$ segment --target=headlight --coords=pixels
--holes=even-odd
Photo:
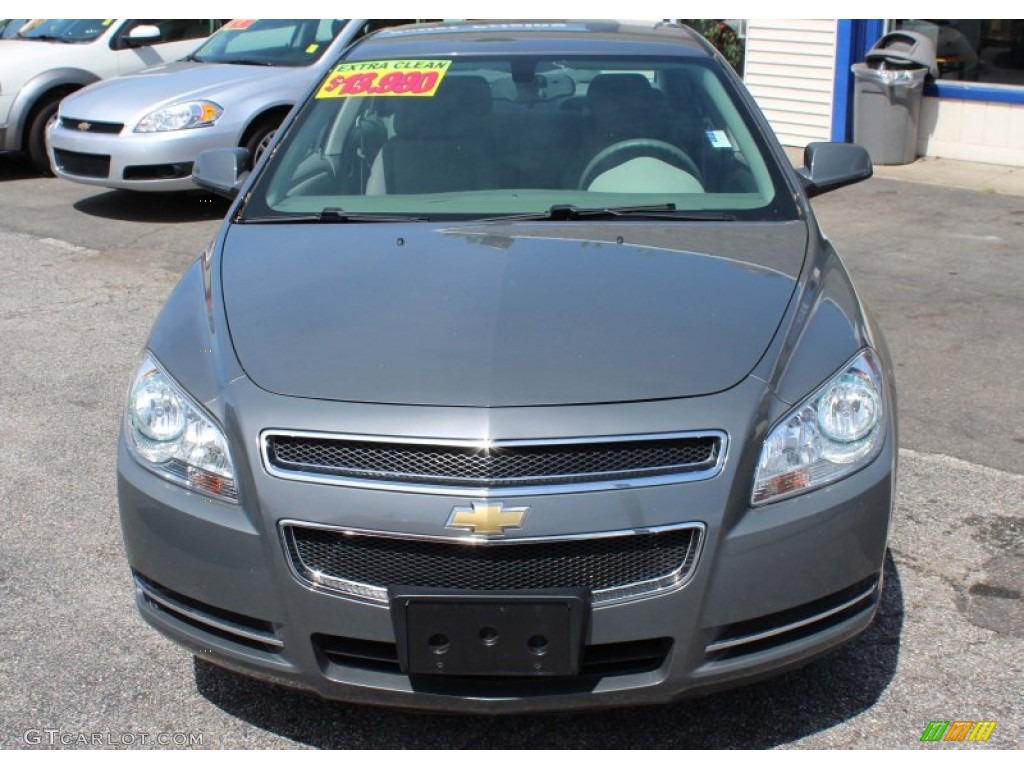
[[[232,463],[223,431],[156,363],[147,353],[138,369],[131,388],[125,419],[125,431],[128,444],[142,464],[160,476],[191,489],[229,501],[238,501]]]
[[[223,112],[222,108],[213,102],[205,101],[194,101],[174,105],[156,110],[145,116],[134,129],[135,132],[144,133],[171,131],[209,126],[215,124]]]
[[[884,394],[877,362],[871,350],[864,350],[847,367],[789,413],[766,437],[756,472],[752,500],[755,505],[791,496],[832,482],[853,473],[876,457],[884,441],[886,420]]]

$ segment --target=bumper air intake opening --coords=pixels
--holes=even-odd
[[[279,639],[271,622],[247,616],[211,606],[168,589],[134,572],[135,585],[138,593],[148,606],[169,617],[224,640],[269,653],[278,653],[285,644]]]
[[[813,635],[839,624],[876,605],[880,597],[879,580],[877,576],[873,576],[836,593],[797,607],[722,627],[718,632],[715,640],[705,647],[709,660],[718,661],[738,657],[766,650]]]
[[[124,169],[123,176],[125,181],[167,180],[191,177],[193,162],[183,162],[181,163],[133,166],[128,166]]]

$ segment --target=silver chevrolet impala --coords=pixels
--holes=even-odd
[[[187,271],[156,322],[130,387],[117,459],[121,520],[139,611],[150,624],[204,660],[331,698],[425,709],[493,713],[662,702],[745,682],[804,663],[852,639],[869,625],[879,604],[895,481],[897,422],[892,365],[881,335],[815,218],[808,198],[872,175],[865,150],[852,144],[812,144],[795,172],[739,78],[702,38],[683,26],[602,22],[507,22],[404,27],[369,35],[335,61],[296,107],[257,166],[244,147],[205,152],[196,160],[195,180],[235,200],[216,238]]]
[[[64,99],[47,136],[51,162],[55,175],[74,182],[141,191],[167,191],[196,189],[190,178],[195,157],[203,150],[226,147],[244,147],[256,156],[268,145],[282,119],[313,82],[319,79],[342,50],[360,36],[400,21],[354,19],[234,19],[183,60],[89,86]]]

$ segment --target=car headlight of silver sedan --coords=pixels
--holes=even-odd
[[[223,108],[213,102],[207,101],[190,101],[161,108],[148,114],[137,124],[134,131],[140,133],[148,133],[172,131],[210,126],[215,124],[223,112]]]
[[[878,364],[871,350],[863,350],[840,372],[792,410],[769,433],[764,443],[755,476],[752,504],[757,505],[789,497],[825,485],[853,473],[874,459],[882,448],[886,429],[886,403]]]
[[[229,501],[238,501],[232,461],[223,431],[156,362],[151,355],[146,354],[136,373],[130,392],[125,419],[125,431],[128,445],[140,463],[164,478],[193,490]]]

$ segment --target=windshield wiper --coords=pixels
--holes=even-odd
[[[18,34],[15,39],[44,41],[53,42],[58,42],[68,44],[76,42],[76,41],[62,36],[42,34],[30,36],[23,36]]]
[[[307,214],[280,216],[250,217],[240,217],[235,220],[241,223],[269,224],[286,223],[396,223],[419,222],[428,221],[425,217],[417,216],[348,212],[339,208],[329,207],[317,214]]]
[[[278,65],[273,62],[262,60],[240,58],[238,59],[214,60],[202,60],[211,63],[218,63],[238,65],[265,66],[270,68]]]
[[[728,221],[735,220],[735,216],[726,213],[710,211],[679,212],[673,203],[651,205],[585,208],[579,208],[570,204],[561,204],[552,206],[545,212],[524,213],[477,219],[482,222],[517,221],[560,221],[607,218],[650,218],[689,221]]]

